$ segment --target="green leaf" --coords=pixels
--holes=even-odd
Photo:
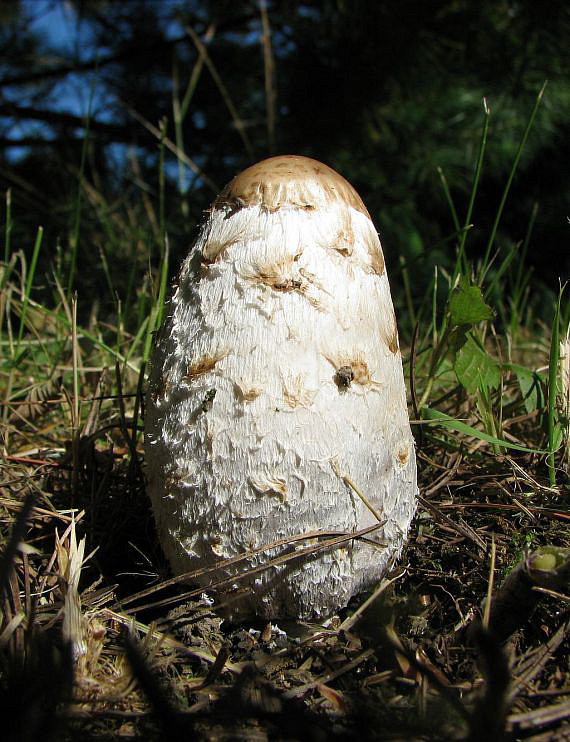
[[[501,376],[500,367],[497,361],[478,345],[473,336],[469,334],[464,345],[457,352],[454,364],[454,370],[461,385],[470,393],[480,390],[484,391],[497,388],[500,384]]]
[[[495,445],[529,453],[544,454],[548,452],[542,450],[532,449],[497,438],[474,428],[439,411],[428,407],[424,407],[421,412],[423,420],[434,423],[463,434]]]
[[[493,315],[493,311],[485,302],[480,288],[475,285],[469,285],[467,281],[462,279],[459,284],[452,292],[449,299],[449,309],[452,326],[465,325],[475,325],[482,321],[491,319]]]
[[[555,451],[559,450],[562,445],[564,437],[564,428],[561,422],[556,422],[553,427],[552,444],[552,450]]]
[[[543,407],[545,403],[540,375],[537,373],[517,364],[507,364],[514,372],[521,391],[526,412],[530,414]]]
[[[448,341],[449,347],[453,353],[453,358],[465,344],[468,338],[467,334],[469,329],[469,325],[461,325],[453,328],[450,332]]]

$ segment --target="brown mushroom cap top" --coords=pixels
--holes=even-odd
[[[243,171],[230,181],[214,202],[214,208],[227,205],[235,210],[245,207],[258,205],[269,211],[276,211],[283,207],[311,210],[337,202],[355,209],[369,217],[368,211],[354,188],[340,175],[334,170],[321,162],[304,156],[287,155],[268,158],[253,165]]]

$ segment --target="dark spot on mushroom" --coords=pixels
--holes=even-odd
[[[351,361],[351,366],[353,370],[354,374],[354,381],[359,384],[364,385],[371,383],[371,376],[370,371],[366,362],[361,358],[358,357]]]
[[[297,291],[301,289],[302,285],[300,281],[293,279],[289,279],[273,284],[273,289],[280,291]]]
[[[398,462],[402,467],[406,465],[410,457],[410,447],[406,444],[402,444],[399,448],[397,452],[397,458]]]
[[[369,265],[372,272],[380,276],[385,272],[385,262],[381,247],[376,236],[374,239],[369,239],[367,244],[370,261]]]
[[[334,376],[334,380],[340,391],[346,391],[350,386],[355,376],[354,372],[351,366],[345,365],[338,368]]]
[[[347,210],[342,210],[342,217],[338,232],[331,246],[333,249],[344,257],[348,257],[352,255],[354,247],[355,238],[350,217]]]
[[[258,387],[248,386],[241,386],[235,382],[234,387],[234,391],[237,398],[242,402],[249,402],[253,401],[262,394],[262,389]]]
[[[389,349],[392,353],[396,353],[399,349],[399,345],[398,334],[396,326],[394,326],[393,332],[387,339],[387,344]]]
[[[279,292],[303,291],[303,283],[299,278],[295,278],[290,274],[293,272],[292,265],[294,261],[298,260],[299,254],[293,256],[289,256],[277,262],[260,266],[255,266],[253,274],[249,274],[247,277],[256,281],[264,284]]]
[[[183,378],[189,381],[191,381],[215,368],[217,363],[225,357],[228,353],[222,353],[214,356],[209,355],[188,364],[186,372]]]
[[[201,406],[202,412],[206,412],[210,410],[213,405],[213,401],[216,395],[216,389],[209,389],[206,394]]]

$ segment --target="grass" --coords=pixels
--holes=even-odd
[[[482,134],[466,216],[459,217],[443,172],[439,171],[455,231],[456,257],[452,270],[437,269],[425,303],[412,309],[418,323],[405,365],[411,384],[417,443],[421,498],[410,541],[400,565],[368,599],[361,596],[327,626],[286,626],[286,636],[270,625],[223,626],[199,591],[170,576],[158,545],[145,493],[142,424],[145,365],[164,310],[170,268],[163,159],[168,144],[165,124],[157,132],[162,152],[157,205],[147,199],[148,238],[143,239],[79,177],[70,264],[52,264],[43,276],[38,274],[40,251],[47,250],[39,227],[30,262],[13,246],[10,192],[6,202],[0,305],[2,443],[0,511],[2,519],[0,692],[11,709],[5,739],[45,739],[138,737],[142,739],[225,734],[254,738],[265,728],[270,738],[337,738],[507,739],[507,735],[538,740],[568,728],[568,595],[542,595],[533,620],[522,623],[504,646],[493,637],[493,613],[487,614],[490,630],[473,628],[493,579],[511,569],[522,544],[568,546],[568,408],[560,401],[567,392],[560,370],[567,356],[558,351],[568,320],[560,292],[548,331],[521,313],[527,285],[520,268],[510,284],[515,247],[492,253],[518,163],[545,88],[537,97],[501,199],[482,261],[469,255],[470,227],[485,158],[490,112],[485,104]],[[149,252],[136,262],[159,268],[128,276],[126,293],[120,298],[109,256],[103,250],[100,275],[114,309],[113,318],[102,320],[86,298],[70,292],[81,251],[89,248],[80,220],[92,209],[115,253],[129,255],[139,242]],[[182,100],[174,100],[177,157],[183,162],[181,126],[202,65],[213,71],[204,48]],[[211,595],[217,603],[230,599],[213,570]],[[220,81],[216,83],[237,125],[239,118]],[[331,546],[323,541],[297,552],[295,558]],[[238,558],[235,581],[250,576]],[[265,52],[266,79],[271,75],[270,49]],[[533,215],[522,250],[531,240]]]

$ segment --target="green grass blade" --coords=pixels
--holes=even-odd
[[[161,326],[165,309],[165,302],[168,284],[169,247],[168,238],[165,241],[165,251],[161,264],[158,296],[152,308],[145,344],[143,356],[143,362],[147,362],[150,356],[153,332]]]
[[[157,326],[158,328],[162,323],[165,308],[165,304],[168,285],[169,253],[169,242],[167,237],[165,240],[165,247],[161,267],[158,301]]]
[[[134,354],[143,337],[146,337],[147,329],[151,318],[147,315],[140,324],[136,333],[128,348],[125,358],[128,361]]]
[[[190,103],[196,88],[203,68],[204,60],[202,56],[199,56],[195,63],[185,92],[181,101],[179,95],[179,87],[178,66],[176,62],[173,66],[173,72],[172,76],[173,84],[172,100],[173,116],[175,131],[175,139],[177,152],[184,152],[184,144],[183,127]],[[189,213],[189,209],[188,202],[186,198],[186,185],[185,164],[181,158],[177,155],[179,192],[181,197],[181,209],[184,217],[188,219]],[[214,29],[210,27],[206,35],[207,38],[212,38]]]
[[[548,382],[547,419],[547,437],[548,453],[546,459],[549,475],[549,480],[551,485],[556,485],[555,453],[558,443],[556,432],[557,413],[556,406],[558,371],[560,355],[560,335],[559,331],[560,323],[560,313],[561,299],[564,288],[563,286],[560,290],[554,314],[551,338],[549,359]]]
[[[70,237],[70,245],[71,251],[67,287],[67,296],[70,297],[72,293],[75,278],[81,221],[83,194],[83,179],[87,160],[88,146],[90,138],[90,127],[96,83],[96,79],[94,77],[91,82],[89,99],[84,128],[85,130],[82,145],[79,171],[77,179],[77,190],[74,208],[73,221],[73,225]]]
[[[140,371],[140,366],[133,362],[128,360],[125,355],[110,346],[99,337],[78,324],[77,329],[77,335],[78,339],[86,338],[95,346],[109,355],[109,359],[120,362],[126,365],[138,374]],[[51,318],[71,335],[72,327],[72,322],[70,317],[64,312],[57,309],[53,310],[33,301],[29,301],[36,311],[46,316]],[[101,365],[109,365],[109,361],[104,359]],[[53,342],[57,342],[56,338]]]
[[[537,96],[514,160],[499,206],[486,248],[481,268],[480,284],[482,283],[484,276],[487,271],[491,252],[495,241],[498,228],[512,183],[518,167],[522,153],[526,144],[529,134],[531,130],[548,81],[545,81]]]
[[[484,97],[483,102],[484,115],[483,126],[473,183],[464,224],[461,231],[454,277],[455,278],[461,269],[465,274],[467,271],[467,266],[465,258],[465,245],[467,234],[471,227],[472,214],[480,180],[486,147],[489,126],[490,112],[486,99]]]
[[[423,420],[430,423],[443,426],[443,427],[486,442],[495,446],[508,448],[529,453],[544,454],[548,452],[529,448],[496,437],[483,432],[447,415],[444,413],[428,407],[424,407],[421,412]]]
[[[455,230],[458,235],[461,229],[458,217],[456,208],[452,198],[447,179],[441,167],[437,166],[437,170],[444,192],[451,214]]]
[[[11,189],[9,188],[6,192],[6,218],[4,235],[5,233],[4,257],[5,269],[6,271],[10,259],[11,239],[12,226],[11,209],[11,205],[12,201],[11,196]],[[2,281],[4,286],[7,277],[6,274]]]
[[[40,250],[43,238],[43,227],[40,226],[38,229],[32,255],[32,258],[26,280],[25,290],[18,334],[16,350],[16,355],[18,354],[19,346],[22,339],[25,325],[25,321],[36,269]]]

